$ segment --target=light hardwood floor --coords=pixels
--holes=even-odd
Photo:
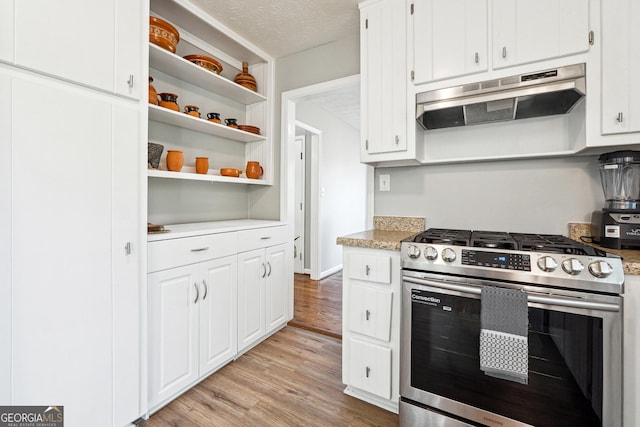
[[[294,319],[285,328],[233,362],[218,371],[140,424],[141,427],[224,426],[398,426],[398,416],[344,394],[341,376],[342,294],[342,272],[319,281],[311,281],[307,275],[294,275]]]
[[[214,426],[398,426],[398,416],[344,394],[341,378],[341,340],[297,328],[288,326],[250,351],[212,375],[142,423],[143,427]]]
[[[311,280],[308,275],[294,274],[294,316],[289,325],[298,327],[337,338],[342,338],[342,271],[341,271],[319,281]]]

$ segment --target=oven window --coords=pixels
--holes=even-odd
[[[600,318],[529,307],[529,379],[526,385],[487,376],[479,368],[480,300],[413,289],[412,295],[411,342],[411,385],[416,388],[523,422],[541,426],[602,426],[603,323]]]

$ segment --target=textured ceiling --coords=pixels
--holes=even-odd
[[[335,41],[359,33],[359,19],[358,0],[273,0],[269,1],[259,0],[193,0],[193,3],[214,17],[219,21],[274,58],[279,58]]]
[[[299,102],[309,102],[319,107],[324,110],[329,114],[333,115],[350,125],[355,129],[360,130],[360,93],[359,84],[352,85],[306,96],[297,100]]]

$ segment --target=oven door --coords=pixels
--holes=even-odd
[[[403,275],[403,298],[400,387],[403,400],[417,402],[420,407],[433,409],[428,419],[439,413],[451,418],[494,426],[620,426],[622,413],[621,340],[622,298],[617,296],[595,294],[424,273],[404,270]],[[481,286],[497,286],[523,289],[528,295],[529,333],[529,378],[527,385],[488,376],[480,370],[479,353]]]

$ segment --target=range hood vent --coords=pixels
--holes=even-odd
[[[519,75],[426,92],[417,94],[417,120],[424,129],[428,130],[502,121],[513,120],[568,113],[581,98],[586,95],[585,64],[578,64],[539,72]]]

